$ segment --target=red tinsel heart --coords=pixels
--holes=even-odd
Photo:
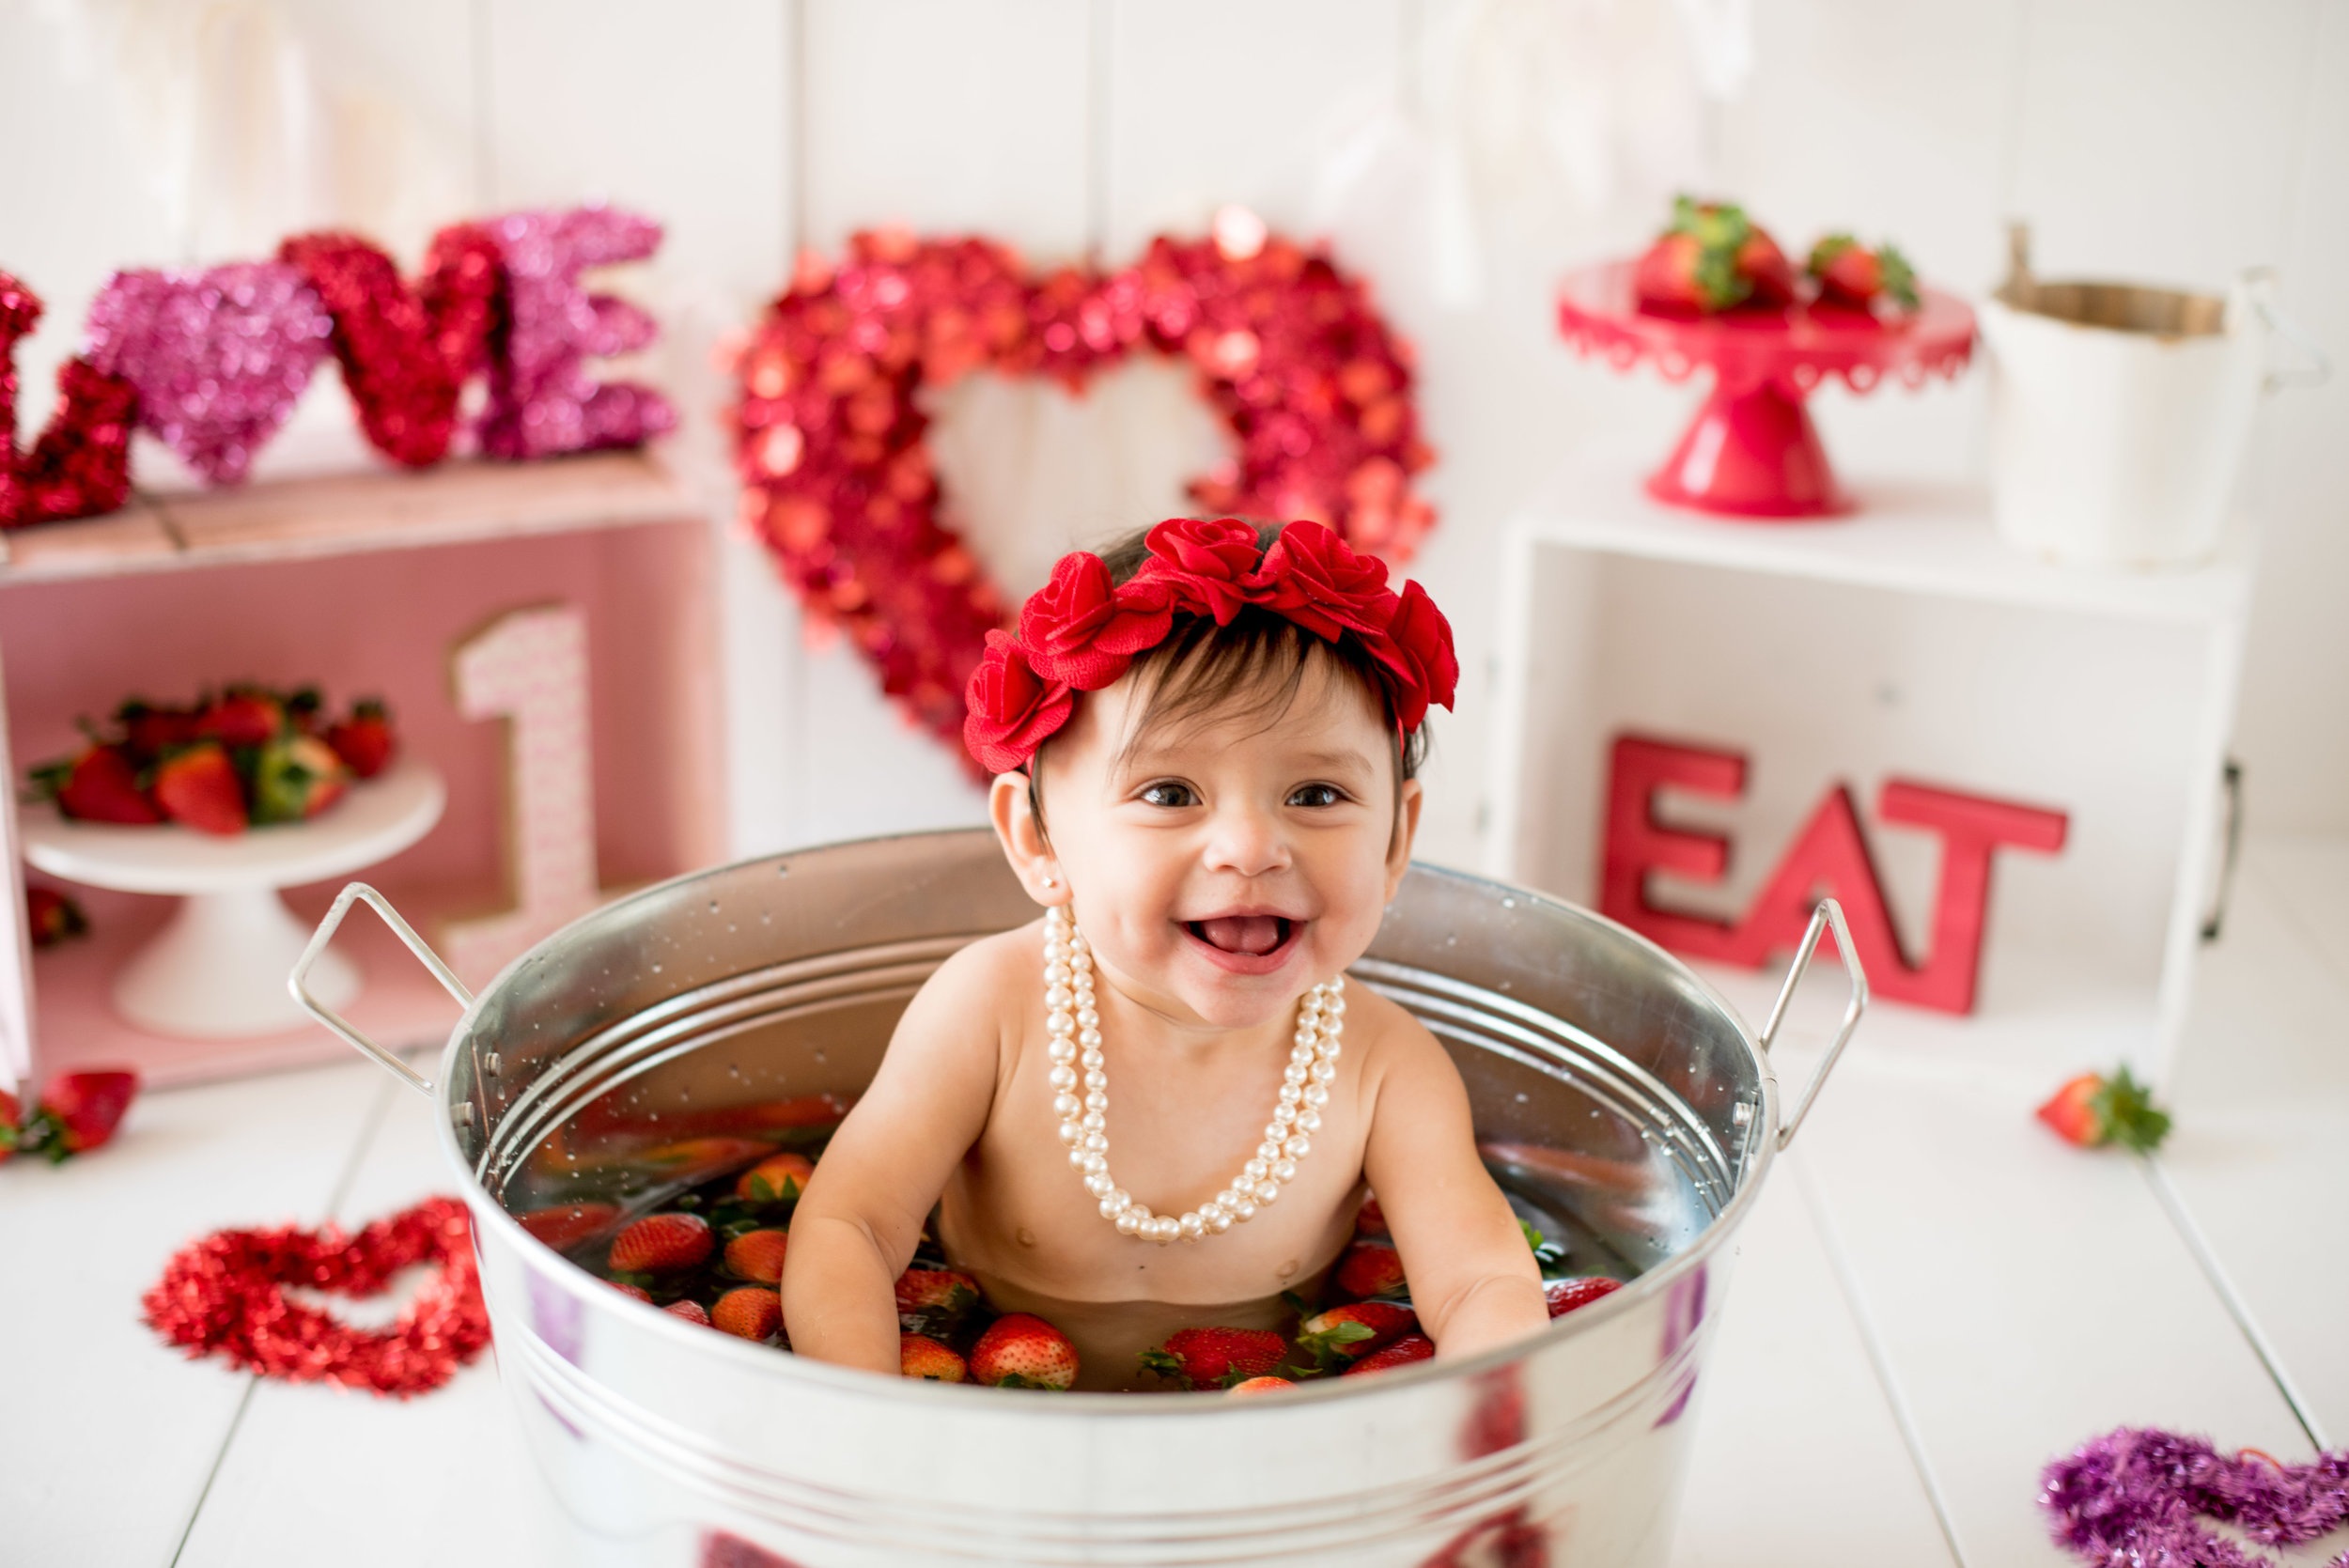
[[[113,510],[122,505],[128,495],[130,438],[136,411],[136,392],[126,380],[101,372],[80,357],[67,361],[58,371],[59,405],[31,452],[20,454],[14,444],[17,382],[12,361],[15,343],[31,333],[44,309],[37,295],[11,275],[0,271],[0,529]]]
[[[478,225],[457,225],[436,235],[422,277],[413,292],[402,281],[392,258],[373,243],[351,234],[325,233],[299,236],[282,242],[279,258],[301,271],[323,303],[334,322],[333,346],[368,440],[393,460],[411,467],[429,467],[444,455],[455,428],[462,385],[486,361],[498,309],[502,265],[496,240]]]
[[[837,270],[811,259],[770,309],[740,360],[738,450],[744,523],[767,543],[811,614],[841,624],[881,673],[883,688],[927,728],[960,745],[964,683],[982,655],[986,631],[1005,624],[1004,598],[962,541],[940,521],[943,498],[923,434],[927,423],[916,395],[978,369],[1053,377],[1073,390],[1138,350],[1184,357],[1196,367],[1200,393],[1235,436],[1237,458],[1191,481],[1189,494],[1209,512],[1326,522],[1358,547],[1402,561],[1434,520],[1408,478],[1433,459],[1418,432],[1409,347],[1376,313],[1363,283],[1340,272],[1327,256],[1269,233],[1247,213],[1226,212],[1210,241],[1154,240],[1139,263],[1110,274],[1072,267],[1036,275],[1008,248],[979,237],[922,241],[898,232],[858,233]]]
[[[435,1389],[477,1355],[491,1336],[464,1204],[455,1198],[435,1197],[351,1234],[331,1226],[319,1233],[292,1228],[219,1231],[173,1256],[159,1282],[143,1296],[146,1322],[194,1358],[219,1353],[237,1365],[288,1381],[322,1381],[403,1398]],[[380,1295],[400,1270],[424,1262],[439,1266],[388,1329],[355,1329],[329,1312],[288,1300],[285,1287],[298,1286],[359,1297]]]

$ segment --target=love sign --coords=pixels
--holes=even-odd
[[[1929,831],[1942,841],[1941,863],[1930,947],[1921,962],[1911,963],[1902,950],[1850,790],[1841,784],[1830,789],[1783,854],[1745,916],[1734,923],[1658,907],[1647,895],[1647,873],[1662,869],[1699,882],[1719,881],[1727,870],[1731,843],[1724,835],[1659,824],[1654,799],[1666,786],[1732,800],[1743,793],[1747,758],[1741,753],[1625,734],[1612,743],[1603,842],[1600,911],[1679,954],[1754,968],[1799,943],[1817,899],[1830,895],[1842,902],[1860,961],[1877,995],[1960,1015],[1973,1011],[1995,852],[2002,847],[2054,854],[2064,845],[2069,817],[2060,812],[1898,780],[1887,781],[1877,801],[1880,819]]]
[[[369,442],[397,464],[420,468],[442,460],[456,432],[463,386],[486,372],[490,394],[478,426],[482,450],[506,461],[639,443],[674,427],[674,410],[652,388],[594,380],[585,362],[646,346],[656,330],[642,311],[582,287],[583,269],[652,255],[661,231],[651,220],[599,205],[556,211],[518,213],[445,228],[433,240],[422,276],[410,286],[385,253],[359,237],[327,232],[288,239],[275,258],[179,272],[134,270],[115,273],[91,306],[85,354],[61,368],[59,410],[31,453],[16,449],[13,348],[37,323],[41,303],[23,283],[0,272],[0,528],[92,514],[121,506],[130,489],[130,429],[148,428],[210,484],[235,484],[292,411],[324,356],[334,354]]]
[[[737,435],[743,526],[766,543],[810,614],[842,626],[881,675],[883,690],[925,727],[959,747],[963,685],[983,653],[985,633],[1005,624],[1006,598],[953,528],[927,444],[921,395],[978,370],[1050,378],[1080,393],[1093,376],[1144,352],[1184,360],[1234,441],[1235,457],[1190,482],[1190,495],[1207,512],[1325,522],[1358,548],[1402,561],[1434,520],[1410,481],[1433,458],[1419,434],[1410,349],[1371,308],[1366,287],[1319,253],[1270,233],[1251,213],[1226,209],[1207,240],[1154,239],[1141,261],[1111,273],[1075,266],[1034,272],[1009,248],[978,237],[924,240],[890,230],[857,234],[841,263],[804,259],[789,291],[774,303],[740,358]]]

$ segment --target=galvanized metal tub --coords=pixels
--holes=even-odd
[[[442,1140],[472,1210],[500,1367],[553,1520],[551,1561],[820,1568],[928,1562],[1047,1564],[1644,1565],[1663,1562],[1704,1358],[1722,1302],[1729,1241],[1866,1002],[1859,970],[1833,1048],[1793,1114],[1786,1113],[1766,1055],[1786,995],[1759,1038],[1688,968],[1633,933],[1575,906],[1465,875],[1415,865],[1355,978],[1408,1006],[1446,1043],[1468,1082],[1489,1162],[1519,1200],[1637,1280],[1518,1347],[1262,1398],[1047,1394],[874,1378],[718,1334],[627,1298],[535,1239],[512,1218],[591,1174],[644,1200],[733,1155],[706,1130],[760,1105],[863,1088],[906,1001],[937,964],[970,939],[1034,918],[988,833],[955,831],[845,844],[694,873],[615,902],[541,942],[472,997],[371,889],[347,887],[293,974],[293,990],[323,1021],[435,1098]],[[302,978],[355,898],[372,903],[466,1006],[429,1082],[305,995]],[[1828,925],[1850,955],[1839,910],[1824,905],[1797,959],[1787,994]]]

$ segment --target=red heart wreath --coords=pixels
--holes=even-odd
[[[1412,399],[1412,350],[1371,307],[1366,284],[1341,272],[1327,255],[1272,234],[1248,213],[1223,213],[1210,241],[1154,240],[1139,263],[1110,274],[1069,266],[1037,276],[1009,248],[978,237],[923,241],[894,230],[858,233],[839,267],[808,258],[741,354],[736,430],[744,524],[767,544],[811,614],[841,625],[881,673],[883,689],[926,728],[959,742],[965,681],[982,655],[986,631],[1005,625],[1004,596],[941,516],[943,505],[916,395],[978,369],[1056,378],[1072,391],[1138,350],[1185,357],[1198,368],[1201,393],[1237,438],[1237,457],[1191,481],[1188,493],[1209,511],[1325,522],[1360,549],[1405,560],[1435,517],[1409,479],[1431,461]]]
[[[491,1336],[465,1207],[455,1198],[436,1197],[350,1234],[334,1226],[314,1233],[293,1228],[219,1231],[176,1254],[143,1300],[146,1322],[195,1358],[217,1352],[241,1367],[290,1381],[322,1381],[403,1398],[433,1390],[476,1356]],[[285,1287],[299,1286],[357,1297],[380,1295],[401,1269],[428,1262],[438,1267],[390,1328],[355,1329],[329,1312],[288,1300]]]

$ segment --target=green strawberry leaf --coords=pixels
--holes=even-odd
[[[1143,1370],[1166,1377],[1181,1379],[1186,1378],[1185,1364],[1181,1358],[1159,1348],[1151,1348],[1139,1353],[1138,1361]]]
[[[2171,1128],[2171,1118],[2154,1104],[2149,1087],[2139,1084],[2124,1065],[2096,1092],[2092,1105],[2105,1138],[2139,1153],[2150,1153],[2158,1147]]]
[[[1881,285],[1884,292],[1907,310],[1917,310],[1921,303],[1914,272],[1906,258],[1890,243],[1880,246],[1877,253]]]

